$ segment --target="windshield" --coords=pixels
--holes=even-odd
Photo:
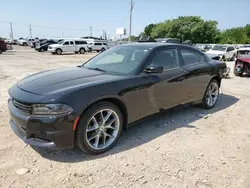
[[[110,49],[98,55],[83,65],[85,68],[92,69],[101,70],[107,72],[126,74],[132,73],[138,67],[149,51],[150,49],[149,47],[141,46],[118,46]]]
[[[58,44],[63,44],[64,40],[62,40],[57,43]]]
[[[240,48],[250,48],[250,45],[243,45],[245,46],[241,46]]]
[[[224,46],[215,45],[212,49],[212,50],[221,51],[226,51],[226,48],[228,47]]]

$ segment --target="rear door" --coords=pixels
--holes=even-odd
[[[193,102],[198,101],[202,99],[208,83],[209,82],[211,78],[210,73],[212,69],[210,65],[206,63],[206,59],[203,53],[197,51],[190,48],[182,47],[180,50],[180,55],[182,63],[185,73],[183,84],[185,85],[187,95],[186,96],[186,102]]]
[[[180,65],[177,48],[173,48],[165,47],[156,52],[152,57],[150,61],[149,60],[149,65],[159,65],[163,67],[163,72],[160,74],[151,74],[148,76],[152,76],[156,77],[154,79],[158,80],[158,82],[152,86],[153,95],[154,99],[154,102],[159,109],[164,108],[162,109],[166,109],[177,105],[182,103],[184,100],[186,95],[185,92],[185,87],[183,83],[184,77],[184,71],[182,67]]]

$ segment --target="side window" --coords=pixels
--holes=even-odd
[[[85,41],[81,41],[81,44],[87,44],[87,42]]]
[[[158,65],[163,67],[164,70],[167,70],[179,67],[179,61],[178,56],[177,49],[166,49],[164,50],[158,51],[153,57],[150,64],[154,65]]]
[[[69,45],[69,41],[66,41],[66,43],[65,41],[63,45]]]
[[[189,50],[181,50],[181,55],[183,59],[185,65],[190,65],[200,63],[205,63],[205,57],[197,52]]]
[[[80,42],[82,41],[75,41],[75,45],[77,45],[82,44]]]
[[[74,42],[72,41],[70,41],[70,45],[74,45]]]
[[[95,43],[95,45],[99,45],[98,46],[103,44],[99,43]]]

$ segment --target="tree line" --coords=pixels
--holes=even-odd
[[[158,38],[177,38],[183,41],[189,40],[195,43],[211,43],[234,44],[250,44],[250,24],[245,25],[247,26],[228,29],[222,31],[217,28],[218,22],[209,20],[210,21],[206,21],[197,16],[181,16],[171,20],[167,20],[163,22],[155,24],[150,24],[145,27],[144,31],[139,35],[146,35],[150,36],[155,39]],[[137,37],[132,36],[132,41]]]

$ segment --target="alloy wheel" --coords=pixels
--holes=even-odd
[[[213,82],[212,82],[209,87],[207,91],[206,98],[207,105],[211,107],[214,106],[217,101],[219,93],[219,88],[217,83]]]
[[[111,109],[102,109],[95,113],[90,119],[87,124],[86,133],[86,139],[89,146],[90,147],[95,150],[99,150],[104,149],[110,146],[116,139],[118,135],[121,124],[120,121],[118,114],[113,110]]]

